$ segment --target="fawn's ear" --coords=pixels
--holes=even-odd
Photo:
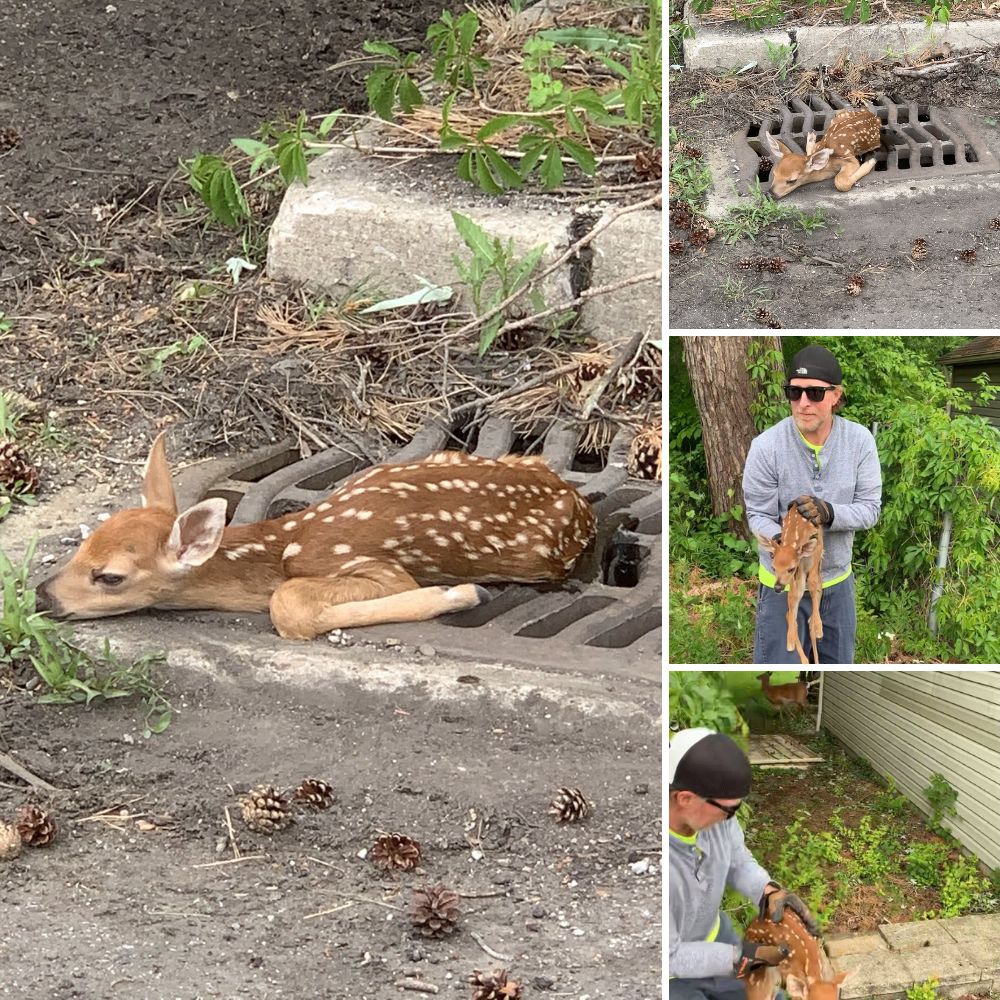
[[[820,170],[826,167],[833,153],[833,149],[825,148],[818,151],[809,156],[806,167],[807,172]]]
[[[807,992],[807,983],[799,977],[792,974],[786,976],[785,986],[788,993],[791,997],[804,998]]]
[[[156,438],[151,447],[145,467],[142,506],[160,508],[172,514],[177,514],[176,498],[172,482],[170,467],[167,461],[165,447],[165,437],[167,432],[163,431]]]
[[[806,155],[808,156],[813,153],[817,144],[817,137],[815,132],[813,131],[808,133],[806,140]]]
[[[223,498],[216,497],[204,500],[185,511],[175,520],[168,542],[168,550],[172,551],[181,565],[190,567],[201,565],[213,556],[219,547],[224,529],[227,504]]]
[[[773,555],[776,547],[774,540],[756,532],[756,537],[761,547],[769,553]]]
[[[795,155],[795,152],[769,132],[765,132],[762,138],[763,143],[772,156],[780,158],[790,155]]]
[[[814,553],[818,543],[818,536],[814,536],[802,544],[799,551],[801,556],[810,556]]]

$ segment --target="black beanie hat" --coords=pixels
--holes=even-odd
[[[788,378],[810,378],[825,381],[832,385],[839,385],[842,381],[842,371],[834,355],[824,347],[817,345],[810,345],[797,352],[794,356]]]
[[[750,764],[745,754],[736,742],[726,735],[702,729],[685,731],[677,734],[671,742],[668,785],[671,791],[689,790],[704,798],[742,799],[750,793],[752,774]],[[680,755],[678,760],[674,755],[675,751]]]

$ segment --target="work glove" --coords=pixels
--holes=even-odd
[[[765,966],[775,966],[790,955],[790,947],[784,943],[776,946],[759,944],[749,940],[743,940],[741,951],[736,963],[735,970],[738,978],[744,978],[747,974],[755,969]]]
[[[793,501],[800,514],[815,525],[825,527],[831,525],[834,519],[832,506],[825,501],[813,495],[801,495]]]
[[[768,917],[775,923],[780,923],[786,907],[796,913],[810,934],[815,937],[819,936],[818,927],[813,916],[808,908],[798,896],[777,886],[769,891],[765,890],[760,903],[760,917]]]

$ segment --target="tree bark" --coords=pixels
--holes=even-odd
[[[725,515],[735,504],[745,509],[742,487],[743,470],[750,443],[756,432],[749,405],[755,391],[747,371],[748,349],[752,339],[770,341],[764,346],[781,350],[777,337],[753,338],[746,336],[683,336],[683,355],[701,421],[703,449],[705,453],[713,515]],[[744,539],[751,538],[745,518],[730,521],[730,529]]]

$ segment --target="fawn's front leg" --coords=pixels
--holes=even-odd
[[[845,156],[843,165],[835,178],[835,187],[840,191],[844,192],[850,190],[858,181],[871,172],[877,161],[873,158],[862,165],[855,156]]]
[[[766,966],[754,970],[748,973],[746,979],[746,992],[747,1000],[772,1000],[780,982],[780,972],[777,967]]]
[[[476,607],[487,602],[491,596],[483,587],[469,583],[453,586],[420,586],[414,578],[398,567],[371,559],[366,560],[331,577],[295,577],[284,582],[273,593],[270,603],[270,617],[280,636],[290,639],[310,639],[336,628],[347,628],[378,624],[427,620],[442,614]]]

